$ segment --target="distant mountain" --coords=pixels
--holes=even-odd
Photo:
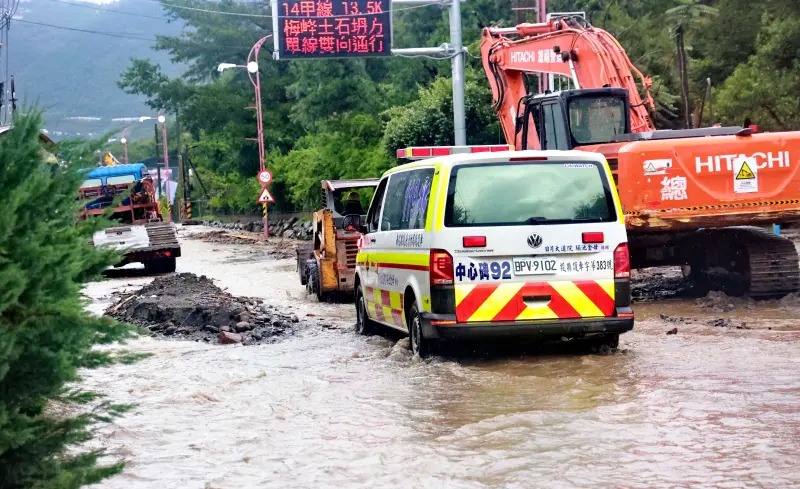
[[[169,75],[180,74],[181,68],[171,64],[167,53],[152,51],[155,34],[177,35],[182,25],[167,22],[160,4],[146,0],[128,0],[82,3],[77,0],[28,0],[21,3],[11,28],[8,49],[10,56],[10,72],[15,75],[17,96],[20,100],[38,104],[46,109],[46,129],[57,139],[67,137],[99,135],[106,131],[131,125],[132,139],[137,135],[150,135],[153,123],[112,122],[113,118],[134,117],[154,115],[152,110],[145,106],[142,98],[125,94],[115,85],[128,66],[130,58],[148,58],[160,64]],[[37,24],[47,24],[74,29],[112,33],[116,36],[66,30]],[[141,15],[127,15],[97,9],[113,9]],[[0,66],[0,72],[5,73],[5,66]]]

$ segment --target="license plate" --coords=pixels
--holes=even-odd
[[[550,257],[539,257],[535,258],[513,258],[513,268],[515,275],[538,275],[557,274],[557,260]]]

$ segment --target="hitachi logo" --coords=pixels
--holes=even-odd
[[[756,152],[749,156],[744,154],[737,154],[717,155],[705,157],[696,157],[696,173],[708,172],[733,171],[733,163],[739,158],[755,158],[758,169],[779,167],[778,168],[790,167],[790,154],[787,150],[777,152]]]
[[[512,52],[511,54],[512,62],[518,63],[521,62],[537,62],[537,53],[534,51],[528,51],[526,52]]]
[[[541,49],[534,51],[511,52],[511,62],[516,63],[555,63],[560,61],[560,56],[551,50],[545,49]]]

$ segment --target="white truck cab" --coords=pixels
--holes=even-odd
[[[435,157],[395,167],[383,175],[369,208],[357,257],[356,280],[357,331],[366,334],[378,324],[409,332],[413,352],[425,358],[439,341],[484,337],[515,336],[593,338],[599,343],[617,347],[619,334],[633,329],[634,319],[630,304],[630,271],[626,232],[619,199],[606,159],[600,154],[572,151],[486,151]]]

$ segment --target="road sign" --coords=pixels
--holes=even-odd
[[[273,203],[275,202],[273,197],[269,191],[267,187],[263,187],[257,202],[262,203]]]
[[[270,171],[265,169],[259,172],[258,177],[259,182],[263,185],[265,185],[271,182],[272,180],[272,175]]]
[[[336,58],[341,57],[391,56],[391,0],[358,0],[350,1],[328,0],[277,0],[272,4],[277,6],[278,16],[275,29],[276,59]]]

